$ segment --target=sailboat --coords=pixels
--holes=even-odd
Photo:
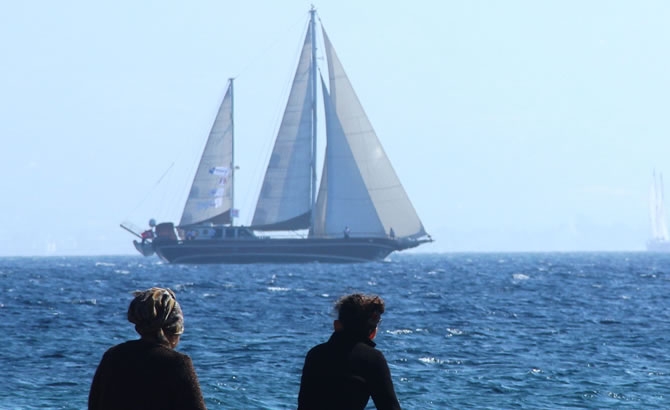
[[[666,220],[666,215],[664,203],[664,199],[663,178],[661,173],[657,174],[654,170],[653,179],[650,191],[650,211],[651,237],[647,243],[647,250],[655,252],[670,252],[670,238],[668,231]]]
[[[328,84],[318,73],[316,47],[316,12],[312,7],[302,48],[283,117],[281,121],[250,226],[235,225],[237,210],[234,206],[235,171],[234,150],[234,87],[231,79],[206,142],[180,221],[176,226],[169,222],[159,223],[142,242],[135,241],[135,247],[144,255],[156,254],[166,262],[188,264],[213,263],[292,263],[315,262],[349,263],[382,260],[393,252],[413,248],[433,240],[426,231],[381,145],[377,136],[364,111],[325,31],[321,26],[328,74]],[[317,187],[317,82],[320,78],[325,117],[326,144],[320,183]],[[279,237],[276,232],[306,232],[300,237]]]

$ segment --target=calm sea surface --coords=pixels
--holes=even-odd
[[[295,409],[304,354],[310,347],[329,338],[332,327],[332,303],[341,295],[356,291],[380,294],[388,305],[376,342],[388,359],[400,403],[406,409],[670,409],[670,255],[634,253],[587,254],[498,254],[396,255],[389,262],[357,265],[237,265],[193,266],[163,265],[153,258],[129,257],[0,258],[0,312],[2,335],[0,346],[0,409],[85,409],[89,385],[100,358],[108,347],[137,336],[125,317],[132,290],[161,286],[174,289],[185,313],[186,330],[178,349],[192,357],[209,409]]]

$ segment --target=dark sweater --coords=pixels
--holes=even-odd
[[[201,410],[206,408],[192,362],[188,356],[162,345],[142,340],[135,340],[120,344],[109,349],[104,355],[95,373],[89,395],[88,410],[146,410],[157,409],[164,410],[175,409],[183,410],[192,409]]]
[[[382,353],[376,349],[373,341],[352,338],[341,332],[335,332],[327,342],[316,346],[309,351],[305,359],[301,381],[298,403],[298,410],[351,410],[364,409],[371,396],[378,410],[395,410],[400,408],[394,389],[388,365]]]

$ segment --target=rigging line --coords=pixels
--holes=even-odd
[[[138,204],[129,214],[126,218],[127,219],[142,205],[143,205],[156,188],[169,172],[171,170],[175,163],[173,161],[170,165],[163,173],[157,181],[153,186],[147,193],[145,196]]]

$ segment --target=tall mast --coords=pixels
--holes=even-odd
[[[311,78],[312,104],[312,152],[311,165],[312,179],[310,217],[311,218],[310,227],[314,227],[314,210],[316,199],[316,185],[317,179],[316,175],[317,131],[317,71],[316,48],[316,29],[315,16],[316,10],[312,4],[310,11],[311,45]]]
[[[234,101],[233,78],[229,78],[229,82],[231,105],[231,136],[232,140],[231,147],[232,148],[230,169],[231,175],[231,198],[230,219],[230,225],[234,226],[235,200],[234,202],[235,197],[234,193],[235,185],[235,157],[234,155],[235,151],[234,147],[235,143],[234,120]]]

